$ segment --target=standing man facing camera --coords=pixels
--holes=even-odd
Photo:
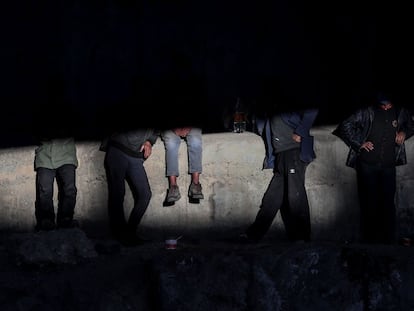
[[[396,209],[395,205],[396,181],[396,166],[407,164],[405,145],[405,140],[413,136],[413,121],[408,110],[394,104],[389,94],[379,93],[374,104],[358,110],[338,125],[332,133],[342,139],[349,148],[346,165],[356,169],[359,201],[360,207],[360,230],[361,242],[368,243],[377,243],[392,244],[396,242]]]

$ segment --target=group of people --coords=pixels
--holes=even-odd
[[[337,126],[332,134],[342,139],[349,149],[346,165],[356,169],[360,210],[361,241],[368,243],[396,243],[396,209],[395,205],[396,181],[396,166],[407,164],[404,142],[414,134],[414,118],[406,108],[395,105],[390,97],[380,93],[375,103],[356,111]],[[112,235],[125,245],[137,245],[144,241],[137,234],[138,226],[149,204],[152,194],[143,162],[151,155],[152,148],[159,136],[163,140],[166,153],[166,176],[169,182],[165,202],[172,204],[181,198],[178,181],[179,174],[178,153],[181,141],[186,140],[188,155],[188,173],[192,176],[188,192],[189,199],[204,199],[200,179],[202,168],[202,129],[197,127],[183,127],[158,131],[150,128],[115,133],[103,141],[100,149],[106,152],[104,162],[108,187],[108,215]],[[274,113],[261,122],[259,132],[267,149],[263,169],[273,169],[273,176],[264,194],[255,219],[240,236],[243,241],[254,242],[260,241],[267,233],[279,209],[290,241],[311,241],[311,222],[309,204],[305,187],[306,168],[316,157],[313,138],[310,131],[318,115],[318,109],[307,109],[299,111]],[[38,230],[50,230],[59,227],[72,227],[78,225],[73,217],[76,200],[75,171],[77,164],[75,141],[71,138],[43,141],[36,149],[35,164],[36,176],[36,217]],[[124,212],[125,180],[129,183],[134,201],[134,206],[128,218]],[[53,185],[55,177],[58,185],[59,199],[56,221],[53,204]]]
[[[188,192],[188,198],[203,199],[202,189],[199,177],[202,172],[202,134],[201,129],[193,127],[186,127],[159,131],[151,128],[134,130],[112,134],[105,142],[105,147],[100,149],[106,152],[104,163],[106,171],[108,187],[108,207],[110,228],[112,235],[122,243],[128,245],[136,245],[142,243],[144,239],[137,235],[138,226],[149,204],[152,195],[147,175],[144,166],[144,161],[151,155],[152,147],[160,135],[164,143],[166,162],[166,174],[169,184],[166,201],[172,203],[178,201],[181,197],[177,180],[180,174],[178,162],[178,151],[182,140],[186,141],[188,148],[189,161],[188,165],[191,176],[191,182]],[[124,211],[125,181],[129,184],[134,200],[134,206],[129,216],[125,217]]]
[[[111,235],[125,245],[136,245],[145,241],[137,235],[137,228],[150,202],[152,194],[148,178],[144,166],[144,161],[152,154],[152,147],[160,136],[163,141],[165,147],[166,169],[166,175],[169,186],[165,200],[168,205],[172,205],[181,198],[178,182],[180,176],[178,154],[180,145],[183,140],[187,143],[188,163],[188,172],[191,176],[191,181],[188,191],[189,200],[199,200],[204,198],[200,181],[200,175],[202,171],[202,129],[197,127],[188,126],[179,128],[160,130],[149,128],[116,132],[105,138],[100,145],[100,150],[105,152],[104,165],[107,177],[108,193],[108,213]],[[78,226],[74,214],[77,193],[76,182],[76,171],[78,164],[76,145],[73,137],[57,138],[41,138],[35,151],[36,191],[35,211],[37,231],[46,231],[58,228],[70,228]],[[126,192],[125,183],[127,181],[133,196],[134,206],[127,218],[124,211],[124,200]],[[53,198],[54,183],[55,179],[58,187],[58,208],[55,216]]]

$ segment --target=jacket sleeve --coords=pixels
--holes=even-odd
[[[364,131],[363,126],[364,126],[363,117],[363,110],[358,110],[358,111],[341,122],[333,132],[333,134],[337,136],[344,141],[345,144],[350,147],[354,150],[358,152],[362,144],[364,139],[364,134],[363,136]]]
[[[159,130],[150,129],[151,132],[148,138],[146,139],[152,144],[150,145],[154,145],[156,142],[160,134]]]
[[[404,132],[406,135],[405,140],[406,138],[406,140],[414,135],[414,115],[412,114],[407,110],[403,108],[402,111],[403,114],[404,112],[404,120],[407,122],[404,122],[400,130]]]
[[[306,137],[310,135],[309,133],[312,126],[318,114],[318,109],[308,109],[303,112],[303,117],[302,115],[301,121],[295,129],[295,133],[302,137]]]

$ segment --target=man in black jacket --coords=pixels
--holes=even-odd
[[[356,169],[360,210],[360,227],[361,241],[367,243],[383,243],[390,244],[395,243],[396,236],[395,232],[396,212],[395,204],[396,182],[396,166],[403,165],[407,163],[404,141],[412,136],[414,130],[412,117],[405,108],[395,106],[388,95],[382,93],[377,96],[377,102],[370,106],[358,110],[338,125],[333,134],[341,138],[350,149],[348,155],[346,165]]]
[[[104,163],[106,171],[108,187],[108,213],[111,232],[116,239],[126,246],[132,246],[140,244],[144,241],[137,236],[137,228],[149,204],[152,194],[144,165],[144,161],[151,155],[152,147],[155,143],[158,137],[158,133],[152,129],[139,129],[112,134],[101,146],[101,150],[106,152]],[[125,181],[127,181],[133,195],[134,205],[127,222],[124,212]]]

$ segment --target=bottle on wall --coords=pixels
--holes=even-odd
[[[238,97],[236,103],[234,112],[233,123],[233,132],[238,133],[242,133],[242,132],[246,131],[246,114],[243,110],[243,108],[241,104],[240,97]]]

